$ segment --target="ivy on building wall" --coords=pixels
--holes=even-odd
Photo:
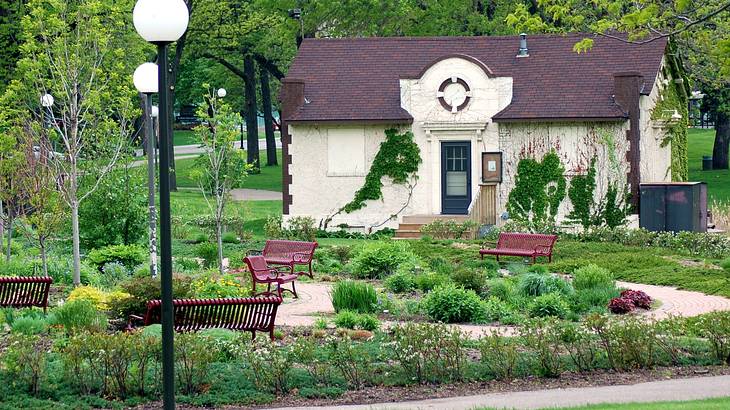
[[[406,184],[410,178],[417,178],[416,172],[422,161],[418,146],[414,141],[414,134],[409,131],[400,134],[396,129],[385,129],[386,139],[381,144],[365,179],[365,183],[355,194],[354,199],[342,208],[347,214],[363,208],[368,200],[383,199],[382,186],[383,188],[382,177],[389,177],[396,184]]]
[[[565,170],[556,152],[554,150],[544,156],[541,162],[531,158],[523,158],[518,163],[515,178],[515,186],[509,194],[507,208],[511,218],[530,226],[534,226],[554,221],[560,205],[566,194],[566,180],[564,176]]]
[[[612,228],[624,224],[630,208],[625,193],[620,197],[618,184],[609,180],[605,196],[596,200],[595,196],[596,182],[596,167],[597,157],[593,157],[586,175],[576,175],[572,179],[567,193],[573,208],[567,216],[568,220],[581,224],[584,229],[604,225]]]
[[[662,142],[662,147],[671,144],[671,176],[673,181],[686,181],[688,178],[687,141],[687,130],[689,122],[689,118],[687,99],[683,85],[672,81],[662,91],[658,100],[651,114],[651,119],[655,121],[660,120],[666,121],[670,119],[675,110],[683,117],[677,121],[667,122],[667,128],[665,137]]]
[[[594,192],[596,187],[596,157],[592,157],[588,171],[585,175],[577,175],[572,178],[570,186],[568,190],[568,196],[572,204],[573,208],[567,217],[571,221],[580,223],[585,228],[595,225],[599,216],[595,210]]]

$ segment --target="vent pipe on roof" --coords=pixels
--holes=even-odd
[[[520,36],[520,47],[518,52],[517,57],[528,57],[529,55],[527,44],[526,33],[521,33]]]

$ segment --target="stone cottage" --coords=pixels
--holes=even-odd
[[[500,224],[509,219],[506,206],[520,158],[540,158],[552,150],[560,156],[568,183],[573,175],[584,174],[595,157],[597,166],[597,197],[611,180],[631,194],[631,201],[638,207],[638,183],[671,181],[672,175],[672,143],[667,137],[667,128],[681,117],[680,111],[654,109],[668,88],[681,88],[681,78],[673,72],[665,38],[639,45],[604,37],[595,37],[592,49],[577,54],[572,47],[588,34],[484,37],[305,39],[283,82],[280,96],[282,113],[284,221],[296,216],[312,216],[322,228],[333,229],[345,227],[368,231],[401,225],[402,236],[415,232],[419,225],[438,217],[471,218],[482,224]],[[406,183],[395,183],[387,176],[382,177],[381,198],[367,201],[357,210],[343,210],[363,185],[389,129],[412,133],[422,162]],[[560,220],[571,210],[568,200],[562,202],[558,216]]]

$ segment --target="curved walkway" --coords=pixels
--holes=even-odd
[[[639,284],[624,282],[617,282],[617,286],[643,291],[653,298],[662,302],[661,306],[655,310],[643,313],[645,315],[661,319],[670,315],[683,316],[695,316],[713,311],[730,310],[730,299],[719,296],[709,295],[698,292],[681,290],[671,287]],[[275,323],[280,326],[306,326],[313,325],[318,314],[334,314],[334,309],[331,303],[330,294],[331,285],[326,283],[297,283],[297,290],[300,299],[288,299],[279,309]],[[512,328],[505,326],[473,325],[455,325],[473,336],[480,336],[484,331],[495,330],[502,332],[509,333]],[[394,323],[385,323],[386,327]]]
[[[347,409],[352,410],[421,409],[467,410],[480,407],[518,409],[533,409],[575,406],[604,403],[642,403],[680,400],[685,401],[712,398],[726,397],[730,395],[730,376],[710,376],[704,377],[666,380],[625,385],[575,388],[561,388],[519,392],[499,393],[392,403],[384,403],[361,405],[346,405],[315,408],[323,410]],[[291,407],[287,410],[302,410],[314,407]]]

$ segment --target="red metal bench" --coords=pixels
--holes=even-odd
[[[289,267],[272,267],[268,265],[264,257],[260,255],[255,255],[245,257],[244,259],[252,278],[252,285],[253,287],[252,296],[257,296],[256,289],[257,283],[266,284],[267,288],[266,293],[271,293],[271,285],[276,283],[276,292],[280,298],[282,295],[282,291],[288,291],[292,293],[295,298],[299,298],[296,292],[295,282],[299,275],[291,272]],[[292,289],[285,289],[281,287],[286,283],[292,283]]]
[[[268,332],[273,340],[275,319],[278,308],[282,301],[280,297],[273,295],[263,297],[208,299],[179,299],[173,300],[174,312],[174,330],[180,332],[194,331],[212,328],[221,328],[238,331],[250,331],[255,339],[257,331]],[[132,329],[132,320],[142,320],[145,326],[161,322],[161,300],[152,300],[147,303],[147,311],[144,316],[130,315],[128,329]]]
[[[291,274],[295,273],[295,265],[308,265],[308,272],[296,272],[298,274],[303,274],[313,278],[312,263],[314,252],[318,245],[316,242],[308,242],[281,240],[267,240],[263,250],[250,250],[248,255],[259,254],[263,256],[269,265],[288,266]]]
[[[50,286],[54,280],[50,277],[0,277],[0,306],[17,308],[28,307],[42,307],[45,313],[48,303],[48,298]]]
[[[495,255],[498,262],[500,255],[509,256],[518,256],[532,258],[532,263],[536,262],[537,257],[547,257],[550,263],[552,259],[552,252],[554,244],[557,239],[557,235],[520,233],[500,233],[495,248],[481,249],[479,252],[482,259],[487,255]]]

